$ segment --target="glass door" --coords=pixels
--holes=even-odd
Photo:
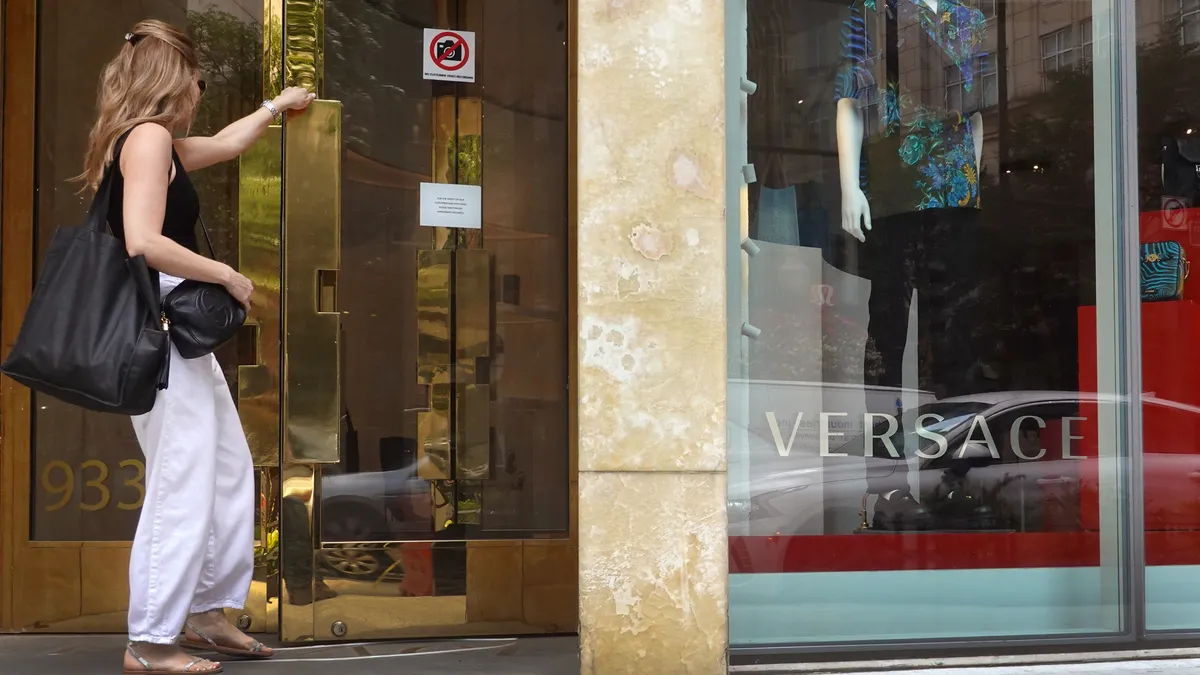
[[[557,632],[575,629],[575,551],[570,533],[567,355],[567,110],[566,7],[551,0],[515,0],[502,6],[475,0],[380,3],[363,0],[268,3],[264,44],[268,94],[285,85],[302,84],[319,92],[311,109],[272,129],[240,165],[240,265],[260,289],[239,376],[240,409],[263,476],[259,555],[266,623],[276,622],[285,641]],[[476,60],[474,82],[427,78],[428,60],[443,63]],[[523,27],[540,39],[515,38]]]
[[[311,86],[321,98],[308,112],[272,129],[238,161],[194,174],[219,259],[237,264],[256,284],[255,309],[242,335],[217,354],[236,397],[258,471],[256,574],[245,610],[234,617],[249,632],[281,635],[288,641],[568,632],[577,626],[569,388],[568,3],[561,0],[266,0],[249,2],[97,0],[78,12],[45,0],[11,0],[5,4],[3,311],[0,332],[15,340],[45,245],[57,226],[81,220],[87,204],[68,180],[79,171],[100,68],[121,46],[120,36],[148,12],[188,30],[197,44],[207,89],[192,133],[213,134],[289,84]],[[3,380],[0,387],[5,429],[0,456],[0,569],[0,631],[123,632],[128,593],[124,572],[144,490],[144,468],[127,419],[84,412]],[[429,81],[423,74],[426,30],[471,31],[477,61],[474,82]],[[421,185],[475,185],[482,207],[475,228],[440,228],[421,218]]]

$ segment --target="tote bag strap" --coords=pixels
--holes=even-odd
[[[94,231],[109,230],[107,219],[111,198],[114,168],[118,161],[114,156],[114,161],[106,168],[102,179],[90,205],[84,225],[88,229]]]
[[[132,130],[132,128],[119,136],[114,146],[113,159],[106,167],[101,181],[94,196],[86,216],[85,225],[87,229],[95,231],[108,230],[107,217],[111,201],[112,187],[115,173],[118,169],[121,150]]]

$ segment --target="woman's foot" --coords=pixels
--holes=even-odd
[[[123,670],[126,675],[192,673],[218,673],[223,670],[220,664],[193,656],[174,645],[164,645],[145,643],[131,643],[125,652]]]
[[[203,649],[227,655],[257,658],[269,658],[274,655],[273,650],[242,632],[229,622],[221,609],[208,612],[191,615],[186,622],[184,633],[184,646],[192,648]]]

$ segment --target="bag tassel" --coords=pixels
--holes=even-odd
[[[168,389],[169,383],[169,379],[170,363],[171,359],[170,354],[170,348],[168,347],[161,366],[160,369],[158,379],[158,390],[164,390]]]

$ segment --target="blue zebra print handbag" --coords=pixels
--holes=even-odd
[[[1140,280],[1142,301],[1165,301],[1182,299],[1184,284],[1190,270],[1190,263],[1181,244],[1175,241],[1147,242],[1141,245]]]

